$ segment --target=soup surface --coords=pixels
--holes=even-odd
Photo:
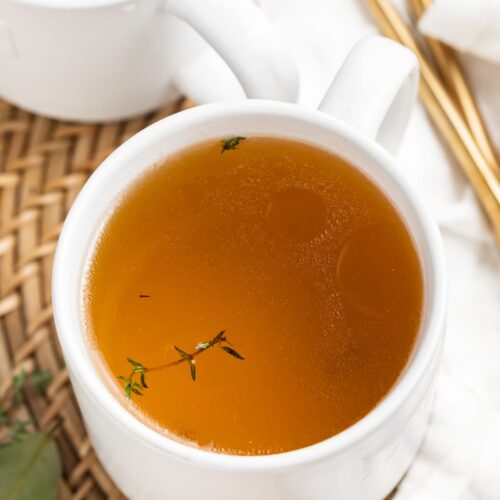
[[[377,187],[344,161],[310,145],[272,138],[255,137],[224,142],[213,141],[176,153],[137,182],[118,204],[104,227],[90,263],[87,281],[87,307],[89,335],[124,404],[146,423],[178,440],[213,451],[241,455],[271,454],[304,447],[335,435],[365,416],[391,389],[406,366],[416,340],[423,306],[423,282],[417,254],[401,218]],[[228,341],[210,347],[197,345],[215,338],[223,330]],[[238,359],[228,348],[236,350],[245,360]],[[178,360],[174,366],[151,369]],[[140,385],[141,370],[147,387]]]

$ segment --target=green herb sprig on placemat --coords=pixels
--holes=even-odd
[[[54,433],[62,423],[61,418],[46,432],[34,432],[30,421],[9,417],[23,401],[23,391],[29,384],[42,393],[46,390],[53,378],[50,372],[37,369],[29,375],[25,370],[21,370],[13,376],[11,387],[0,400],[0,430],[3,436],[0,440],[0,499],[19,500],[31,499],[44,500],[56,500],[58,493],[61,470],[61,463],[57,448],[53,438]]]

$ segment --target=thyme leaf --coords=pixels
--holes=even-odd
[[[237,147],[240,143],[242,141],[246,139],[246,137],[239,136],[235,136],[230,138],[221,140],[222,147],[221,150],[221,154],[222,154],[226,151],[238,149]]]
[[[240,360],[244,360],[245,358],[242,356],[236,351],[235,350],[228,346],[221,346],[221,350],[222,349],[229,354],[234,357]]]

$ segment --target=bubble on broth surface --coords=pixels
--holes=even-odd
[[[402,255],[398,251],[399,247],[394,245],[391,241],[394,237],[393,224],[378,223],[370,225],[356,232],[347,239],[340,252],[336,271],[340,292],[348,304],[364,315],[374,318],[382,318],[391,314],[396,306],[401,307],[407,294],[401,274],[405,269],[405,264],[402,260]],[[370,251],[366,251],[367,247]]]

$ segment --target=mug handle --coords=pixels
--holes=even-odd
[[[375,140],[391,153],[396,153],[409,119],[410,113],[416,99],[419,79],[419,63],[413,52],[392,40],[378,36],[369,36],[359,41],[351,50],[321,102],[319,109],[354,126],[370,138]]]
[[[292,102],[297,99],[299,84],[298,70],[291,52],[287,49],[269,20],[265,16],[263,12],[250,0],[164,0],[164,9],[187,23],[199,33],[221,56],[239,81],[247,98],[273,99]]]

